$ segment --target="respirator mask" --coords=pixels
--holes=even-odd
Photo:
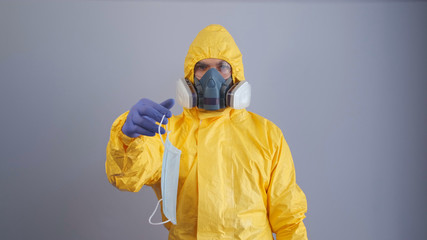
[[[243,109],[249,106],[250,102],[251,92],[250,84],[246,81],[241,81],[234,84],[231,75],[228,79],[224,79],[220,73],[214,68],[210,68],[200,79],[194,78],[194,84],[187,79],[183,78],[178,80],[177,83],[176,94],[178,103],[185,108],[192,108],[197,106],[198,108],[208,110],[217,110],[229,107],[236,109]]]

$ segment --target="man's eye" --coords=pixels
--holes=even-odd
[[[204,65],[199,65],[195,67],[196,72],[198,70],[204,70],[208,67]]]

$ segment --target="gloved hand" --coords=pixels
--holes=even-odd
[[[172,115],[170,110],[175,103],[174,99],[169,99],[159,104],[156,103],[148,99],[140,99],[130,110],[125,123],[122,128],[122,132],[126,135],[132,138],[138,137],[140,135],[151,136],[155,136],[156,133],[158,133],[158,126],[155,122],[160,122],[164,114],[165,116],[162,124],[166,124],[168,120]],[[161,134],[165,134],[165,129],[161,126]]]

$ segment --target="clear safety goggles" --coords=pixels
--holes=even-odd
[[[214,64],[207,64],[205,61],[201,60],[195,64],[194,71],[195,76],[197,79],[201,79],[206,72],[210,69],[215,67],[225,80],[231,76],[231,65],[225,61],[223,60],[220,61]]]

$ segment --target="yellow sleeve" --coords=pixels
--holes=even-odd
[[[141,189],[143,185],[154,184],[160,180],[161,173],[163,146],[157,134],[155,137],[140,136],[136,138],[131,138],[127,136],[121,131],[126,119],[128,111],[117,118],[113,124],[111,129],[110,136],[106,151],[106,160],[105,167],[107,176],[110,183],[118,189],[133,192],[137,192]]]
[[[294,163],[291,154],[290,150],[282,134],[280,134],[281,138],[273,156],[273,165],[270,183],[268,190],[268,206],[269,220],[273,231],[276,235],[276,240],[306,240],[307,238],[306,228],[303,222],[307,208],[306,196],[296,183]]]

